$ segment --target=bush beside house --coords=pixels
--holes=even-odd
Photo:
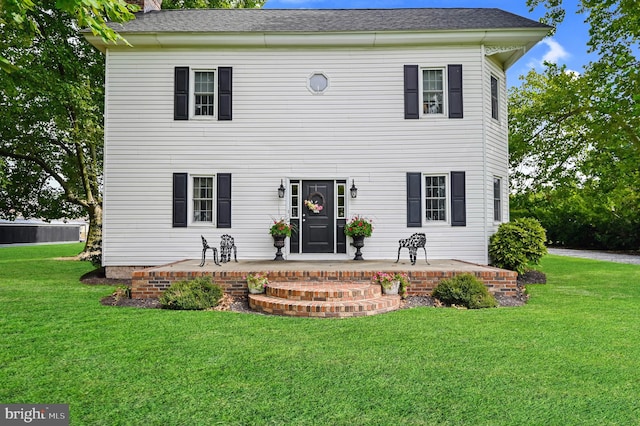
[[[508,223],[501,224],[497,232],[490,237],[489,252],[493,265],[500,268],[512,270],[521,274],[525,273],[530,265],[537,265],[542,257],[548,252],[545,245],[546,239],[546,232],[538,220],[531,218],[521,218]]]
[[[168,289],[164,291],[159,300],[162,307],[166,309],[183,310],[202,310],[214,307],[219,303],[223,296],[223,291],[220,286],[212,283],[210,277],[206,276],[187,281],[179,281],[172,284]]]

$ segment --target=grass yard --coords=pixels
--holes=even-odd
[[[78,253],[80,244],[0,248],[0,403],[70,403],[71,425],[456,425],[627,425],[640,423],[640,266],[548,256],[541,263],[549,284],[529,286],[530,301],[525,307],[476,310],[418,308],[370,317],[336,320],[285,318],[226,312],[196,312],[151,310],[102,306],[98,300],[114,291],[112,287],[83,285],[77,279],[92,268],[88,263],[53,259]]]

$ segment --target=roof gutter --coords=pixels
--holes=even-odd
[[[131,46],[121,41],[114,43],[106,42],[99,37],[88,33],[84,34],[88,41],[103,52],[107,49],[130,49],[130,47],[151,49],[156,48],[189,48],[206,47],[227,48],[250,47],[266,48],[277,47],[302,47],[306,48],[323,47],[380,47],[403,46],[421,46],[451,44],[517,45],[527,50],[547,35],[547,30],[538,28],[532,29],[490,30],[462,30],[418,32],[386,31],[356,32],[239,32],[235,33],[197,32],[121,32],[120,35],[124,37]]]

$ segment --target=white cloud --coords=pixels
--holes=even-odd
[[[569,75],[571,75],[575,78],[580,77],[581,73],[579,71],[568,69],[566,69],[565,73]]]
[[[558,63],[559,60],[567,58],[571,55],[557,42],[553,39],[549,38],[542,40],[542,43],[547,45],[549,47],[549,51],[542,57],[542,62]]]
[[[540,46],[544,46],[548,47],[548,51],[540,58],[534,58],[526,64],[528,68],[541,69],[544,67],[544,62],[548,62],[556,64],[561,60],[569,58],[571,56],[558,42],[551,38],[546,38],[540,42]]]

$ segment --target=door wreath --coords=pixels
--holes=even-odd
[[[309,199],[305,199],[304,202],[305,206],[312,212],[315,214],[319,214],[323,210],[324,198],[323,194],[317,192],[313,192],[315,193],[310,194]]]

